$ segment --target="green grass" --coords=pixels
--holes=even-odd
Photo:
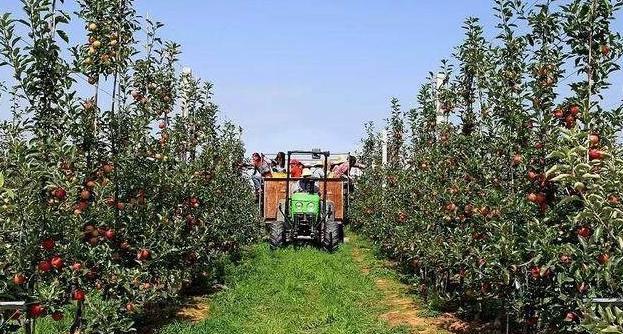
[[[398,273],[376,257],[374,247],[364,238],[348,233],[350,240],[334,253],[328,253],[312,247],[288,248],[271,251],[267,244],[256,245],[246,252],[241,262],[237,265],[229,264],[225,266],[225,285],[229,288],[207,297],[210,309],[208,319],[197,323],[180,320],[164,325],[156,334],[277,334],[281,333],[372,334],[405,334],[410,332],[406,327],[391,328],[378,317],[387,310],[381,293],[373,281],[379,278],[388,279],[400,286]],[[72,322],[68,314],[62,322],[54,322],[47,318],[37,322],[37,334],[66,333]],[[421,316],[435,316],[434,312],[424,309]],[[402,285],[399,294],[408,294],[407,287]],[[369,273],[364,275],[363,267]]]
[[[203,333],[242,334],[343,333],[354,334],[358,333],[385,334],[408,333],[404,328],[390,328],[377,317],[383,310],[380,294],[370,276],[362,274],[361,269],[351,258],[352,245],[346,244],[338,251],[332,254],[309,247],[283,249],[271,252],[267,245],[259,245],[250,252],[247,259],[239,266],[229,268],[226,283],[229,289],[214,295],[210,300],[211,308],[209,319],[196,324],[181,322],[172,323],[161,329],[159,334],[198,334]]]

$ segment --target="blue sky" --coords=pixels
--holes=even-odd
[[[191,67],[195,73],[215,84],[215,100],[220,105],[223,117],[235,121],[245,128],[244,138],[248,151],[274,152],[281,150],[317,147],[334,151],[349,151],[357,147],[364,122],[371,120],[380,121],[388,114],[390,96],[397,96],[405,107],[412,105],[419,87],[430,70],[434,70],[441,59],[450,55],[453,47],[462,40],[462,21],[468,16],[480,17],[489,37],[493,35],[493,0],[441,0],[437,1],[397,0],[389,1],[319,0],[315,1],[231,0],[214,1],[196,0],[172,1],[166,0],[136,0],[138,12],[165,23],[162,37],[180,42],[183,47],[182,64]],[[1,10],[15,11],[19,6],[18,0],[4,0]],[[0,116],[6,118],[6,110],[0,110]]]

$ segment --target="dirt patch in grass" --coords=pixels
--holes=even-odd
[[[471,323],[461,320],[451,313],[443,313],[436,317],[428,317],[424,315],[426,309],[420,306],[413,298],[408,295],[409,287],[396,278],[379,276],[375,275],[374,280],[376,287],[382,293],[383,302],[388,310],[379,317],[393,327],[404,326],[410,328],[412,333],[427,334],[432,334],[455,333],[459,334],[476,333],[494,333],[497,331],[490,331],[486,325],[478,323]],[[356,239],[353,241],[352,256],[354,260],[360,267],[363,273],[367,275],[374,275],[376,265],[386,269],[395,270],[395,265],[389,262],[385,262],[370,258],[373,257],[370,249],[361,247]]]
[[[359,265],[360,265],[362,272],[366,275],[370,273],[370,269],[367,265],[364,260],[364,255],[362,249],[358,247],[353,247],[352,254],[354,261]]]
[[[142,323],[137,332],[140,334],[156,334],[160,328],[170,323],[177,321],[183,321],[191,323],[196,323],[207,319],[210,315],[210,308],[209,299],[205,297],[200,297],[190,297],[184,300],[183,304],[161,308],[148,313]]]
[[[210,314],[210,310],[209,299],[202,297],[194,297],[190,299],[179,308],[176,313],[176,317],[182,320],[194,322],[198,322],[204,320],[208,318]]]
[[[415,302],[410,298],[404,296],[399,282],[384,278],[377,278],[374,283],[382,293],[384,302],[388,308],[387,312],[381,315],[381,319],[385,320],[392,326],[406,325],[413,329],[413,333],[431,333],[429,334],[439,333],[441,329],[436,322],[437,319],[425,318],[420,315],[421,310]]]

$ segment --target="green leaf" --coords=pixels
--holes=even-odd
[[[67,34],[65,34],[67,33],[61,30],[57,30],[57,32],[60,38],[67,43],[69,43],[69,38]]]
[[[570,174],[561,174],[551,179],[552,182],[555,182],[563,180],[571,176]]]
[[[600,332],[605,333],[622,333],[621,330],[621,328],[619,328],[616,326],[611,325],[601,330]]]
[[[547,177],[551,174],[555,172],[560,168],[559,165],[555,165],[553,166],[545,172],[545,176]]]
[[[585,173],[589,171],[591,167],[590,165],[585,163],[583,163],[576,165],[574,168],[574,172],[577,174],[581,174]]]
[[[596,228],[593,236],[594,238],[594,240],[598,241],[600,238],[602,234],[603,230],[601,226],[600,226]]]
[[[554,151],[552,152],[545,158],[550,159],[555,158],[562,159],[566,158],[566,154],[564,152],[558,151]]]

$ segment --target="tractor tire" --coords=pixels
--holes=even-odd
[[[270,224],[270,232],[269,241],[271,249],[276,249],[282,247],[285,241],[284,221],[275,221]]]
[[[337,250],[341,240],[343,232],[340,231],[341,223],[333,220],[328,220],[325,224],[324,228],[322,241],[322,245],[324,249],[330,252]]]

